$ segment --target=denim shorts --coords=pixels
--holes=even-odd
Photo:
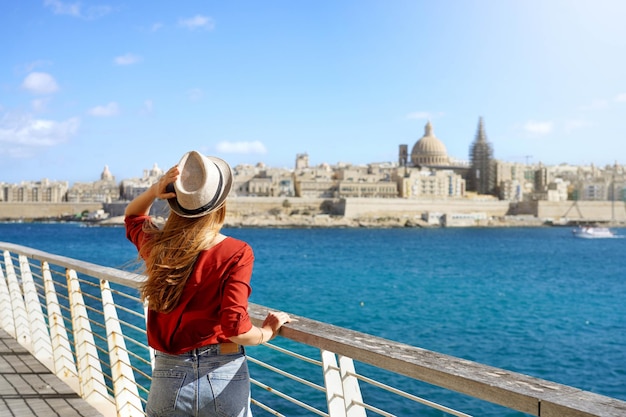
[[[242,346],[236,353],[220,354],[218,345],[211,345],[178,355],[172,355],[155,351],[155,365],[152,375],[152,381],[146,407],[147,417],[251,417],[250,404],[250,381],[246,357]]]

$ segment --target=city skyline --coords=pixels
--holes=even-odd
[[[226,159],[231,165],[265,163],[268,167],[293,168],[296,154],[308,153],[311,164],[397,162],[398,144],[412,146],[422,137],[427,119],[433,123],[435,135],[444,143],[450,157],[467,161],[480,116],[484,118],[485,132],[497,159],[509,162],[606,166],[626,160],[626,79],[626,29],[619,19],[626,14],[626,4],[617,0],[565,0],[492,3],[486,1],[448,2],[402,1],[391,3],[373,1],[317,2],[239,2],[235,4],[208,3],[197,0],[176,4],[147,2],[93,1],[78,3],[56,0],[6,2],[0,5],[0,34],[5,65],[0,68],[0,182],[38,181],[47,178],[53,181],[93,182],[106,164],[116,179],[135,178],[156,163],[163,169],[175,164],[183,153],[193,148]]]

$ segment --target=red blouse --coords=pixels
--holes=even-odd
[[[230,337],[245,333],[253,327],[247,311],[249,297],[251,292],[250,282],[254,260],[253,250],[246,242],[228,237],[220,243],[200,253],[193,271],[186,284],[177,307],[169,313],[160,313],[152,310],[148,310],[147,331],[148,344],[156,350],[172,354],[179,354],[205,345],[228,342]],[[143,230],[144,223],[151,220],[149,216],[127,216],[125,220],[126,236],[137,248],[141,254],[141,248],[148,237]]]

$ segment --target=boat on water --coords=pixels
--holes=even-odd
[[[577,228],[572,231],[574,237],[583,238],[612,238],[616,236],[610,229],[606,227],[588,226],[582,226]]]

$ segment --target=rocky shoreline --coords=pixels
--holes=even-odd
[[[382,218],[372,217],[349,219],[342,216],[335,216],[321,214],[317,215],[227,215],[224,227],[229,228],[437,228],[442,226],[430,224],[420,219],[390,216]],[[491,219],[476,221],[474,225],[468,227],[543,227],[551,225],[539,219],[526,216],[507,216],[507,219]],[[91,223],[95,225],[110,226],[123,225],[124,216],[118,216]],[[163,221],[162,217],[156,220]]]

